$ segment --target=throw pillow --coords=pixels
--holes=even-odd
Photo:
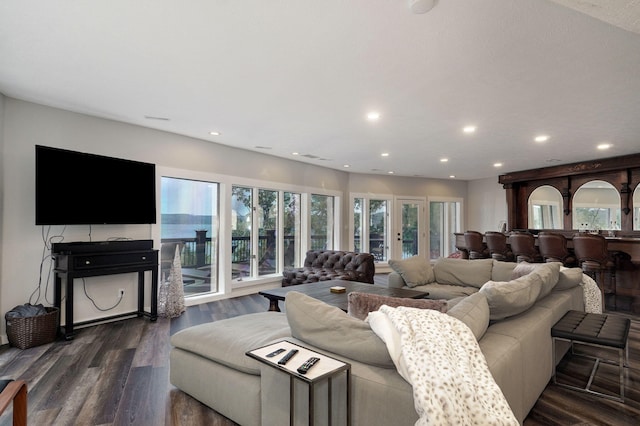
[[[433,268],[435,277],[435,281],[439,284],[444,284],[464,286],[472,286],[478,288],[491,279],[492,275],[493,259],[484,259],[472,260],[460,259],[440,258],[435,264]]]
[[[542,284],[540,293],[538,296],[538,300],[550,294],[553,289],[557,284],[559,275],[560,268],[562,264],[560,262],[540,263],[533,263],[521,262],[514,268],[511,279],[515,279],[533,273],[537,273],[542,279]]]
[[[538,274],[532,273],[508,282],[499,282],[489,281],[482,286],[479,291],[487,297],[490,313],[490,320],[500,320],[523,312],[530,308],[536,301],[540,293],[542,286],[542,279]]]
[[[391,268],[396,272],[401,275],[408,287],[413,287],[434,282],[435,278],[430,262],[421,256],[413,256],[407,259],[397,260],[391,259],[388,263]]]
[[[493,260],[492,270],[491,275],[491,280],[496,281],[508,281],[512,279],[512,275],[514,268],[518,265],[514,262],[507,262],[503,261]]]
[[[558,282],[556,285],[555,289],[560,290],[564,290],[572,288],[577,286],[581,284],[583,276],[582,269],[577,267],[571,268],[561,267],[560,269]]]
[[[524,261],[516,264],[516,265],[512,272],[510,279],[516,279],[532,272],[541,264],[529,263]]]
[[[405,306],[423,309],[430,309],[437,310],[444,313],[447,312],[447,300],[417,299],[394,297],[380,295],[368,293],[354,292],[348,293],[348,315],[364,321],[370,312],[377,311],[383,304],[392,307]]]
[[[393,368],[394,364],[384,343],[371,329],[367,323],[352,317],[340,309],[296,291],[291,291],[286,295],[285,302],[286,315],[293,337],[321,349],[365,363],[387,368]]]
[[[479,292],[463,298],[448,310],[447,314],[458,319],[467,325],[471,330],[478,341],[480,340],[485,333],[489,325],[490,315],[489,305],[486,296]]]

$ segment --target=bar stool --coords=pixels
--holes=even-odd
[[[469,253],[469,259],[481,259],[489,257],[488,250],[485,246],[483,242],[483,234],[479,232],[475,231],[467,231],[464,233],[465,243],[466,247]]]
[[[513,261],[514,259],[513,253],[510,248],[507,242],[507,237],[504,233],[500,232],[492,231],[487,231],[485,234],[485,238],[486,242],[491,258],[501,261]]]
[[[577,265],[577,259],[569,251],[567,247],[567,238],[562,234],[550,232],[540,232],[538,235],[538,248],[544,262],[561,262],[566,267],[573,267]]]
[[[614,311],[616,308],[616,279],[615,275],[616,269],[616,263],[614,257],[609,253],[606,239],[601,235],[597,234],[579,233],[573,236],[573,246],[576,257],[584,273],[592,277],[596,282],[600,288],[602,297],[602,303],[603,313],[605,310],[605,294],[613,294],[614,302]],[[610,276],[610,288],[605,290],[605,272],[609,272]]]
[[[515,257],[517,262],[521,262],[525,261],[531,263],[538,263],[542,262],[542,258],[535,244],[535,238],[532,233],[527,232],[513,231],[509,237],[509,241],[513,254]]]

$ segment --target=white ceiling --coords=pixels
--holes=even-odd
[[[0,0],[0,92],[10,97],[195,137],[205,140],[342,170],[347,163],[351,172],[444,178],[477,179],[514,171],[640,152],[640,1],[528,0],[439,0],[427,14],[412,14],[408,0],[243,0],[175,1],[163,0],[41,1],[31,0]],[[380,111],[381,119],[375,123],[366,122],[365,115],[371,110]],[[460,131],[468,123],[479,127],[473,136]],[[597,151],[596,145],[605,141],[614,145],[606,152]],[[532,141],[539,133],[551,136],[545,144]],[[209,136],[211,129],[221,132],[221,136]],[[161,116],[169,121],[144,118]]]

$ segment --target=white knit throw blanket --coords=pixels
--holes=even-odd
[[[387,316],[400,334],[401,352],[408,371],[408,381],[413,387],[415,409],[419,416],[416,425],[519,425],[501,390],[495,382],[488,368],[486,361],[474,336],[469,328],[457,319],[434,310],[402,307],[394,308],[385,305],[378,310]]]
[[[600,290],[596,282],[592,278],[583,273],[581,285],[583,289],[583,294],[585,309],[586,313],[602,313],[602,298]]]

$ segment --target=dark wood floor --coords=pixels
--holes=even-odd
[[[236,424],[169,385],[169,336],[181,329],[198,324],[265,310],[268,305],[266,299],[255,294],[191,307],[179,318],[173,320],[161,319],[155,322],[137,318],[80,329],[74,341],[63,341],[24,350],[4,346],[0,347],[0,378],[9,377],[26,379],[29,389],[29,425],[213,425],[228,426]],[[632,317],[632,328],[629,340],[630,367],[626,371],[626,388],[627,402],[623,404],[549,385],[525,421],[526,426],[549,425],[640,425],[640,316]],[[576,380],[588,376],[590,365],[575,359],[570,362],[563,361],[561,379]],[[616,390],[617,369],[604,365],[595,386]],[[11,424],[10,415],[6,412],[0,419],[0,425]]]

